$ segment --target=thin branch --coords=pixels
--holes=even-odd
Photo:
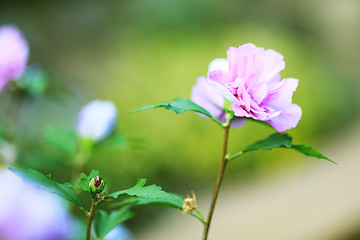
[[[90,211],[88,214],[87,226],[86,239],[86,240],[90,240],[91,236],[91,227],[93,219],[95,215],[96,208],[98,203],[96,199],[94,197],[92,200],[92,203]]]
[[[216,186],[214,191],[209,211],[207,219],[204,225],[204,229],[202,238],[203,240],[207,240],[210,226],[216,203],[220,188],[223,178],[226,166],[228,162],[227,150],[228,140],[229,131],[231,122],[231,117],[224,125],[224,131],[223,146],[222,159],[221,164],[218,175],[217,180]]]

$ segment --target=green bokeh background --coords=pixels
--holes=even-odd
[[[178,115],[161,109],[129,114],[131,110],[143,106],[171,100],[176,97],[189,97],[197,76],[206,75],[209,62],[215,58],[225,57],[228,46],[238,46],[250,42],[262,47],[274,49],[284,55],[286,66],[281,77],[292,77],[301,80],[292,100],[303,108],[303,116],[296,129],[288,131],[294,138],[294,143],[307,143],[321,149],[327,140],[336,138],[337,134],[358,121],[359,85],[359,48],[359,16],[350,10],[359,5],[356,1],[332,1],[294,1],[274,0],[270,1],[160,0],[140,0],[135,1],[17,1],[2,3],[0,10],[0,24],[15,24],[23,31],[30,45],[31,51],[30,63],[40,63],[53,79],[69,90],[60,101],[46,99],[25,102],[22,108],[16,140],[25,150],[21,160],[24,166],[36,168],[51,173],[61,181],[69,176],[66,166],[61,163],[61,156],[49,154],[51,150],[43,140],[43,126],[53,124],[69,129],[74,126],[77,113],[85,103],[94,99],[112,100],[117,106],[120,114],[117,129],[129,138],[137,139],[137,143],[98,157],[90,162],[88,169],[97,168],[113,187],[129,187],[139,177],[146,177],[150,183],[157,183],[172,192],[184,193],[190,190],[199,190],[213,185],[219,163],[222,130],[213,123],[192,113]],[[249,181],[317,160],[298,161],[298,152],[280,151],[252,153],[231,165],[226,177]],[[249,144],[268,135],[274,131],[251,121],[242,128],[231,130],[229,150],[234,153]],[[31,157],[45,147],[47,153],[39,157]]]

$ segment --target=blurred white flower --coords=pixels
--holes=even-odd
[[[17,155],[17,151],[16,146],[6,141],[2,140],[0,140],[0,163],[4,163],[6,165],[11,165],[15,162]]]
[[[75,240],[84,239],[84,235],[86,231],[86,221],[82,221],[76,218],[72,218],[70,224],[71,228],[70,229],[70,233],[67,239],[68,240]],[[103,239],[104,240],[133,240],[134,238],[131,233],[126,227],[125,225],[121,224],[120,224],[110,231]],[[92,226],[91,233],[92,239],[94,239],[96,235],[94,229],[94,223]]]
[[[123,225],[118,225],[106,235],[103,239],[104,240],[132,240],[133,238],[131,234],[127,228]]]
[[[23,181],[8,170],[0,170],[0,181],[2,184],[2,188],[0,210],[0,239],[5,240],[55,240],[66,239],[69,231],[69,217],[62,201],[54,194],[43,191],[29,184],[24,183]]]
[[[99,141],[107,137],[113,130],[116,124],[117,118],[117,110],[115,105],[110,101],[106,101],[94,100],[83,107],[78,116],[77,120],[77,124],[76,126],[78,135],[82,138],[89,138],[95,141]]]

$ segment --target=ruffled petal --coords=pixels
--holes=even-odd
[[[296,104],[292,104],[282,109],[280,115],[269,120],[268,123],[272,126],[279,132],[283,132],[291,128],[292,128],[296,127],[302,115],[302,111],[300,107]]]
[[[192,89],[191,100],[208,111],[213,117],[218,118],[223,114],[224,98],[218,93],[213,84],[212,84],[208,81],[206,77],[199,77],[196,84]]]
[[[269,81],[273,79],[275,75],[285,68],[285,63],[283,59],[283,55],[271,49],[267,49],[269,50],[265,50],[264,55],[263,53],[262,60],[263,66],[262,73],[260,76],[260,81],[265,81],[265,82]]]
[[[246,110],[245,112],[244,108],[237,104],[233,103],[232,105],[232,109],[234,113],[235,116],[240,117],[252,117],[251,114],[249,114]]]
[[[251,43],[250,43],[242,45],[238,48],[236,48],[230,47],[228,51],[227,50],[227,54],[229,65],[230,75],[232,79],[241,78],[245,78],[247,74],[248,72],[249,74],[249,69],[252,65],[253,61],[253,56],[255,55],[256,49],[257,49],[255,45]]]
[[[292,102],[292,98],[294,90],[295,91],[298,84],[298,80],[293,78],[289,78],[283,80],[276,85],[270,92],[266,98],[265,100],[264,98],[263,104],[274,107],[275,108],[282,108],[287,106],[291,104]]]
[[[218,93],[227,99],[232,102],[234,102],[238,101],[236,97],[232,94],[228,88],[221,84],[217,82],[213,81],[210,78],[209,81],[215,88]]]
[[[251,95],[253,100],[258,104],[260,104],[267,95],[268,91],[268,87],[267,84],[264,83],[259,86],[255,88],[251,89],[252,90]]]

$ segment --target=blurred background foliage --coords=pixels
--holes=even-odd
[[[199,0],[78,1],[38,1],[3,1],[0,11],[0,24],[15,24],[23,31],[30,45],[30,63],[39,63],[53,80],[65,89],[60,97],[25,101],[22,106],[17,133],[15,140],[24,150],[20,157],[22,166],[35,168],[44,172],[52,172],[55,179],[66,181],[70,174],[64,156],[49,146],[44,139],[44,126],[52,125],[70,131],[74,126],[77,113],[84,104],[95,98],[114,101],[120,113],[117,129],[127,138],[128,144],[122,148],[103,154],[95,155],[89,165],[87,171],[93,168],[99,169],[111,186],[125,188],[135,183],[137,178],[144,177],[151,183],[156,183],[171,192],[185,193],[190,190],[199,191],[203,188],[214,184],[219,163],[222,132],[214,123],[191,113],[176,116],[173,112],[157,110],[128,114],[131,110],[143,106],[171,100],[176,97],[189,97],[196,78],[207,73],[208,64],[215,58],[225,57],[228,46],[238,46],[250,42],[262,47],[274,49],[284,55],[286,66],[281,77],[292,77],[301,80],[292,100],[303,108],[303,116],[297,128],[289,131],[294,138],[294,143],[307,143],[321,150],[321,146],[359,119],[358,105],[360,101],[359,93],[360,31],[359,2],[355,0],[333,1],[320,0],[314,1],[256,0],[229,1]],[[231,164],[227,178],[249,180],[319,160],[295,161],[299,154],[289,151],[278,151],[253,153]],[[275,131],[252,122],[239,129],[232,130],[230,134],[230,151],[236,152],[247,145]],[[1,106],[8,104],[6,93],[2,97]]]

